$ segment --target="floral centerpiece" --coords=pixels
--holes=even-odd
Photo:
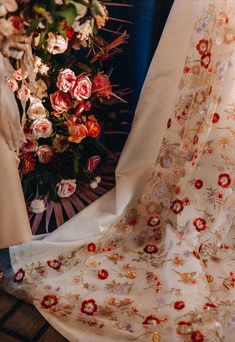
[[[45,0],[30,1],[24,0],[14,1],[8,1],[12,6],[10,10],[6,3],[0,1],[0,20],[16,34],[27,37],[31,37],[32,55],[32,69],[28,68],[27,61],[21,62],[19,57],[11,62],[16,70],[8,82],[17,99],[21,113],[26,140],[19,153],[20,162],[19,169],[26,199],[29,203],[29,212],[39,215],[40,219],[34,221],[34,232],[36,231],[44,211],[50,207],[48,221],[54,207],[57,224],[61,224],[62,207],[69,217],[74,214],[73,206],[80,208],[75,196],[78,191],[78,183],[82,180],[91,190],[96,188],[102,179],[99,172],[109,153],[102,143],[102,139],[105,123],[110,114],[110,106],[114,100],[123,101],[115,91],[110,79],[110,75],[105,68],[104,63],[110,56],[120,51],[119,45],[123,43],[127,37],[125,33],[116,35],[111,41],[107,42],[100,36],[99,32],[106,24],[108,20],[108,12],[106,6],[97,0]],[[60,208],[57,203],[63,204]]]

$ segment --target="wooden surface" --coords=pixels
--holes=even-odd
[[[34,306],[25,303],[3,292],[0,292],[0,342],[13,342],[22,341],[26,342],[30,341],[51,342],[66,342],[67,340],[51,327],[42,316],[35,308]]]

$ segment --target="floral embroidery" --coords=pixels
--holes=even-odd
[[[93,315],[97,310],[97,305],[94,299],[90,299],[88,300],[84,300],[82,303],[81,308],[81,312],[87,315]]]

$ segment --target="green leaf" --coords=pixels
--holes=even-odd
[[[77,175],[79,171],[79,159],[75,158],[77,159],[74,159],[74,170]]]
[[[75,6],[73,6],[75,5],[71,3],[66,6],[66,8],[62,11],[53,13],[58,17],[60,17],[65,18],[68,26],[72,26],[77,15],[77,11]]]

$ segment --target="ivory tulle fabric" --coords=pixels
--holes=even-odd
[[[185,341],[220,341],[233,342],[235,338],[235,303],[234,224],[235,208],[234,187],[235,165],[234,153],[235,145],[235,2],[231,0],[176,0],[148,74],[141,96],[132,130],[116,171],[117,184],[116,188],[91,205],[55,232],[39,240],[11,249],[11,260],[15,273],[14,280],[7,286],[9,291],[32,302],[47,320],[70,341],[88,342],[137,341]]]

